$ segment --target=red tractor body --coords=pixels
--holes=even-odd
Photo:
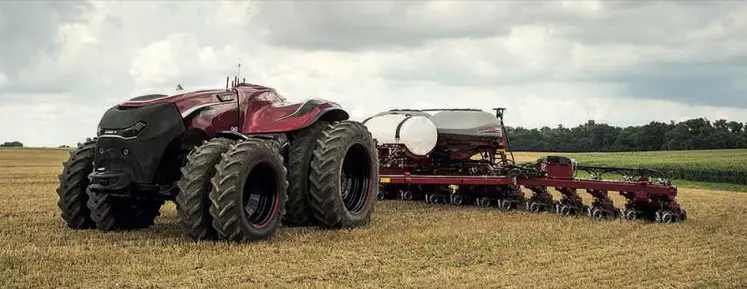
[[[273,89],[259,85],[240,83],[226,89],[203,90],[167,96],[155,94],[136,97],[112,108],[102,117],[98,134],[98,148],[104,152],[97,156],[99,166],[93,175],[93,191],[118,191],[117,194],[132,194],[136,192],[161,194],[163,198],[170,199],[176,192],[172,190],[163,190],[163,184],[172,184],[178,176],[178,171],[172,168],[181,166],[184,153],[195,145],[215,137],[224,137],[236,140],[253,135],[272,136],[283,148],[288,145],[288,133],[305,128],[317,121],[340,121],[348,119],[348,114],[335,103],[318,99],[312,99],[299,103],[288,102]],[[137,125],[142,124],[136,138],[127,136],[123,130]],[[121,155],[123,149],[129,152],[125,159]],[[128,162],[128,166],[122,166],[116,162]],[[168,172],[157,175],[157,171]]]
[[[221,89],[203,90],[172,95],[153,94],[136,97],[108,109],[101,118],[95,140],[90,140],[73,151],[60,178],[59,196],[63,219],[73,228],[130,229],[150,226],[164,201],[175,201],[184,227],[193,238],[225,238],[237,240],[252,240],[271,236],[281,218],[291,225],[308,225],[315,220],[328,227],[351,227],[366,224],[370,218],[373,196],[378,183],[375,145],[369,133],[361,123],[348,120],[349,114],[336,103],[319,99],[311,99],[297,103],[288,102],[272,88],[253,84],[235,82],[232,86]]]
[[[173,103],[185,121],[186,129],[195,129],[210,135],[231,131],[246,134],[259,134],[288,132],[303,128],[320,119],[331,120],[346,120],[350,116],[336,103],[319,99],[310,99],[303,102],[290,103],[272,88],[253,84],[241,83],[234,86],[229,90],[217,89],[196,91],[171,96],[163,95],[150,95],[136,98],[123,102],[119,107],[132,108],[147,106],[162,103]]]

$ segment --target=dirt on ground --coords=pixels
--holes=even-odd
[[[282,228],[273,240],[248,244],[190,241],[178,225],[173,203],[165,204],[154,228],[131,232],[74,231],[67,228],[59,216],[55,191],[62,161],[68,156],[65,150],[0,149],[0,288],[24,287],[41,288],[56,287],[108,288],[113,287],[234,287],[238,286],[396,288],[410,287],[447,288],[623,288],[744,288],[747,284],[747,193],[680,189],[679,202],[688,210],[689,218],[685,223],[667,225],[616,220],[599,222],[586,218],[516,212],[505,213],[495,209],[387,201],[377,202],[372,223],[366,227],[350,230],[326,230],[315,228]],[[615,197],[618,207],[623,199]]]

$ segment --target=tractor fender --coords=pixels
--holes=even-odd
[[[230,139],[236,141],[241,140],[245,140],[249,139],[249,136],[243,134],[236,131],[232,131],[230,130],[228,131],[221,131],[216,133],[216,137]]]
[[[246,135],[277,133],[283,133],[295,131],[305,128],[320,120],[331,121],[349,120],[349,114],[336,103],[320,99],[310,99],[300,103],[281,106],[275,106],[269,105],[244,114],[247,118],[242,122],[242,129],[238,131]]]
[[[278,143],[278,147],[282,153],[284,157],[287,156],[287,151],[289,150],[290,142],[286,134],[285,133],[265,134],[254,134],[248,135],[232,130],[222,131],[216,133],[216,137],[225,138],[237,141],[243,140],[247,140],[251,138],[257,138],[274,140]]]

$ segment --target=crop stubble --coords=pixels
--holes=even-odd
[[[537,288],[580,287],[693,287],[739,288],[747,284],[747,230],[743,221],[747,215],[747,194],[734,192],[681,189],[679,199],[691,217],[683,224],[663,225],[617,221],[597,222],[582,218],[565,218],[548,214],[504,213],[492,209],[439,206],[391,201],[378,202],[371,226],[353,230],[324,230],[313,228],[282,228],[273,241],[250,244],[190,241],[178,226],[173,204],[167,203],[153,228],[132,232],[71,231],[65,227],[56,208],[56,176],[67,153],[63,150],[32,150],[4,149],[0,154],[0,287],[84,287],[91,288],[125,286],[186,287],[222,287],[265,284],[275,287],[320,286],[347,287],[524,287]],[[622,198],[614,197],[615,201],[622,205]]]

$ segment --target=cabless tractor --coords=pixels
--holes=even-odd
[[[473,205],[499,208],[505,210],[519,209],[534,212],[551,212],[566,215],[586,215],[596,219],[620,218],[630,220],[642,219],[667,223],[682,221],[687,218],[687,213],[675,200],[677,189],[659,172],[652,170],[578,165],[573,159],[561,156],[549,156],[532,163],[517,165],[512,156],[508,159],[506,152],[511,152],[509,140],[505,132],[503,118],[504,108],[495,108],[495,115],[476,109],[398,109],[382,112],[362,121],[377,142],[380,174],[380,188],[377,199],[421,200],[431,204]],[[616,209],[607,191],[618,191],[627,201],[623,208]],[[606,181],[601,179],[602,175],[610,173],[624,176],[622,181]],[[585,205],[577,190],[585,190],[593,199],[589,205]],[[591,175],[588,179],[575,178],[579,170]],[[562,197],[557,201],[547,188],[554,188]],[[531,192],[528,198],[524,193],[522,187]]]
[[[240,82],[236,78],[229,87],[227,78],[225,89],[203,90],[174,95],[145,95],[128,100],[107,110],[100,121],[97,137],[80,144],[70,155],[59,178],[59,207],[68,226],[75,229],[132,230],[152,226],[164,201],[174,200],[182,227],[194,239],[222,239],[234,241],[251,241],[271,237],[280,225],[298,226],[315,225],[331,228],[348,228],[366,225],[370,220],[378,184],[378,166],[375,143],[367,129],[359,122],[348,120],[349,114],[335,103],[314,99],[298,103],[289,103],[272,88]]]

